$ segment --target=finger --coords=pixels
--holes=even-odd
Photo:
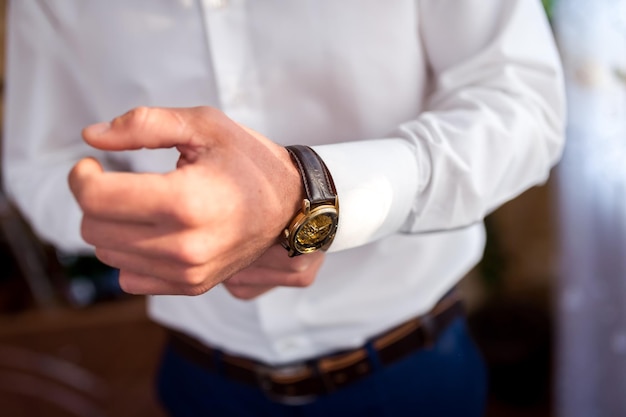
[[[296,272],[296,273],[305,271],[312,266],[317,264],[322,261],[325,255],[324,253],[320,251],[295,257],[289,257],[287,252],[281,244],[274,244],[255,262],[255,266],[261,267],[276,271],[292,272]]]
[[[145,222],[156,221],[152,217],[158,214],[167,214],[179,190],[175,187],[167,174],[107,172],[103,172],[101,165],[94,158],[85,158],[77,163],[70,172],[68,179],[70,188],[81,208],[86,214],[100,218]]]
[[[262,287],[263,286],[275,286],[298,287],[302,288],[311,285],[315,277],[313,274],[289,273],[276,274],[269,270],[265,270],[257,269],[254,274],[246,273],[241,274],[241,273],[235,275],[228,280],[233,285]]]
[[[148,258],[174,262],[183,266],[200,265],[208,261],[211,253],[210,246],[210,240],[203,231],[193,230],[188,230],[161,224],[146,224],[114,221],[104,220],[92,217],[84,217],[81,226],[81,232],[84,240],[88,243],[101,249],[109,249],[138,255]]]
[[[118,269],[126,274],[145,276],[151,277],[169,283],[168,287],[176,288],[176,294],[186,294],[193,295],[202,293],[207,291],[227,277],[220,279],[215,277],[215,271],[204,266],[191,266],[181,265],[171,262],[153,258],[149,258],[114,250],[108,249],[96,248],[95,253],[96,257],[104,263]]]
[[[114,119],[110,122],[99,123],[88,126],[82,132],[84,140],[92,146],[105,150],[129,150],[145,148],[168,148],[180,144],[184,133],[186,124],[184,119],[174,109],[142,107],[137,107]]]
[[[237,285],[226,282],[223,283],[228,292],[236,298],[244,300],[250,300],[256,298],[261,295],[277,287],[274,286],[263,286],[241,285]]]
[[[83,184],[88,183],[92,178],[102,174],[104,171],[102,166],[97,159],[90,157],[82,159],[74,165],[68,176],[68,181],[71,191],[75,194],[82,188]]]
[[[244,269],[240,271],[228,279],[228,282],[234,285],[263,286],[278,286],[301,287],[307,287],[313,283],[320,268],[323,263],[324,258],[316,258],[312,264],[304,271],[278,271],[275,269],[255,266]]]
[[[93,124],[82,130],[83,137],[88,144],[99,149],[108,150],[129,150],[145,148],[153,149],[160,148],[169,148],[180,145],[187,145],[191,143],[194,137],[193,132],[189,127],[192,120],[197,119],[200,112],[217,114],[217,110],[206,108],[177,108],[137,107],[109,122]]]
[[[128,271],[120,271],[119,281],[120,286],[124,292],[137,295],[199,295],[208,290],[201,286],[197,290],[193,290],[186,286],[182,286],[172,282],[159,279],[151,276],[139,274]]]

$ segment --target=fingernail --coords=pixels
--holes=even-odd
[[[100,122],[102,123],[93,124],[85,128],[85,134],[90,135],[100,135],[104,133],[109,130],[111,126],[111,122]]]

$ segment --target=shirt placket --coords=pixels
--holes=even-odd
[[[214,73],[218,96],[222,110],[230,117],[236,121],[263,133],[264,125],[262,107],[259,103],[261,95],[258,71],[248,25],[253,17],[249,15],[250,11],[246,6],[246,0],[201,0],[206,30],[207,43]],[[257,311],[257,317],[270,349],[278,359],[285,360],[301,356],[305,352],[310,354],[311,343],[294,314],[297,309],[297,298],[291,289],[277,289],[254,301]]]
[[[250,41],[248,8],[246,6],[246,0],[201,0],[205,29],[205,34],[214,75],[217,93],[221,109],[231,118],[237,122],[262,132],[264,124],[259,104],[259,90],[258,73],[255,63],[253,47]]]
[[[315,356],[314,342],[298,315],[299,304],[303,295],[298,288],[277,288],[264,295],[256,300],[259,322],[265,333],[269,343],[269,348],[281,362],[291,362],[300,358]]]

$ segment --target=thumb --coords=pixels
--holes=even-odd
[[[98,149],[114,151],[133,150],[144,148],[154,149],[159,148],[168,148],[189,143],[191,137],[186,128],[193,109],[183,109],[148,107],[137,107],[118,117],[109,122],[93,124],[83,129],[82,136],[88,144]]]

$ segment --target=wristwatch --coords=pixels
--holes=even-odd
[[[302,202],[302,209],[292,220],[284,232],[282,244],[288,251],[290,257],[322,250],[327,250],[334,238],[337,230],[339,209],[338,196],[331,176],[325,164],[316,152],[308,146],[297,145],[286,147],[301,175],[306,195]]]

